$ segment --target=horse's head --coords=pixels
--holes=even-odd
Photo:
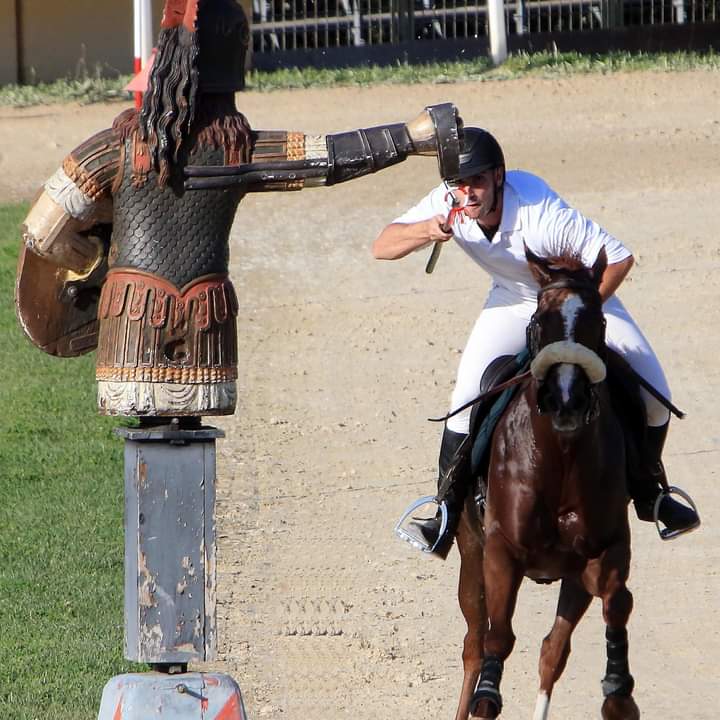
[[[577,255],[566,253],[547,258],[536,257],[526,246],[526,257],[531,271],[540,286],[537,309],[528,327],[528,348],[532,358],[531,371],[537,383],[537,400],[539,413],[551,414],[554,430],[566,433],[575,432],[594,419],[597,413],[597,384],[604,380],[606,371],[603,359],[605,352],[605,321],[602,310],[602,303],[598,288],[607,263],[606,252],[602,249],[592,268],[585,267]]]

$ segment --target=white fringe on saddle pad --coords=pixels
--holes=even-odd
[[[606,376],[606,365],[596,353],[585,346],[575,342],[566,340],[552,343],[544,347],[532,361],[530,369],[534,378],[539,381],[543,381],[550,367],[559,363],[566,363],[578,365],[585,371],[591,383],[596,384],[602,382]]]

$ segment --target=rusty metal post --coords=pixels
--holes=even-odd
[[[108,682],[103,691],[98,720],[144,720],[151,715],[159,720],[248,720],[239,687],[230,676],[218,673],[187,672],[188,663],[216,659],[216,613],[215,440],[225,434],[213,427],[201,427],[198,418],[196,427],[181,426],[179,419],[158,427],[120,428],[115,432],[125,439],[125,655],[128,660],[149,663],[157,672],[117,675]]]
[[[214,514],[215,494],[215,440],[225,434],[214,428],[183,429],[165,426],[158,428],[120,429],[116,431],[125,441],[125,656],[129,660],[157,665],[185,665],[189,662],[213,660],[216,654],[215,563],[216,551]]]

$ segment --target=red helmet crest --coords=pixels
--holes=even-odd
[[[161,29],[177,27],[182,24],[190,32],[195,32],[197,29],[197,18],[198,4],[200,0],[166,0],[161,21]]]

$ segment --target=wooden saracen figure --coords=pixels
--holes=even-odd
[[[34,344],[55,355],[75,356],[97,347],[98,402],[100,413],[148,418],[233,414],[236,402],[236,298],[228,273],[228,238],[238,204],[247,192],[296,190],[305,187],[336,184],[393,165],[414,154],[437,154],[444,171],[457,164],[459,127],[455,108],[449,104],[429,107],[413,123],[389,125],[326,136],[307,135],[301,132],[253,130],[235,104],[235,92],[242,87],[249,28],[242,7],[233,0],[166,0],[157,52],[140,112],[130,109],[118,115],[112,126],[88,139],[66,157],[60,169],[46,182],[24,225],[25,247],[19,273],[17,299],[20,322]],[[187,166],[236,166],[236,185],[213,190],[211,178],[192,178],[184,188]]]

